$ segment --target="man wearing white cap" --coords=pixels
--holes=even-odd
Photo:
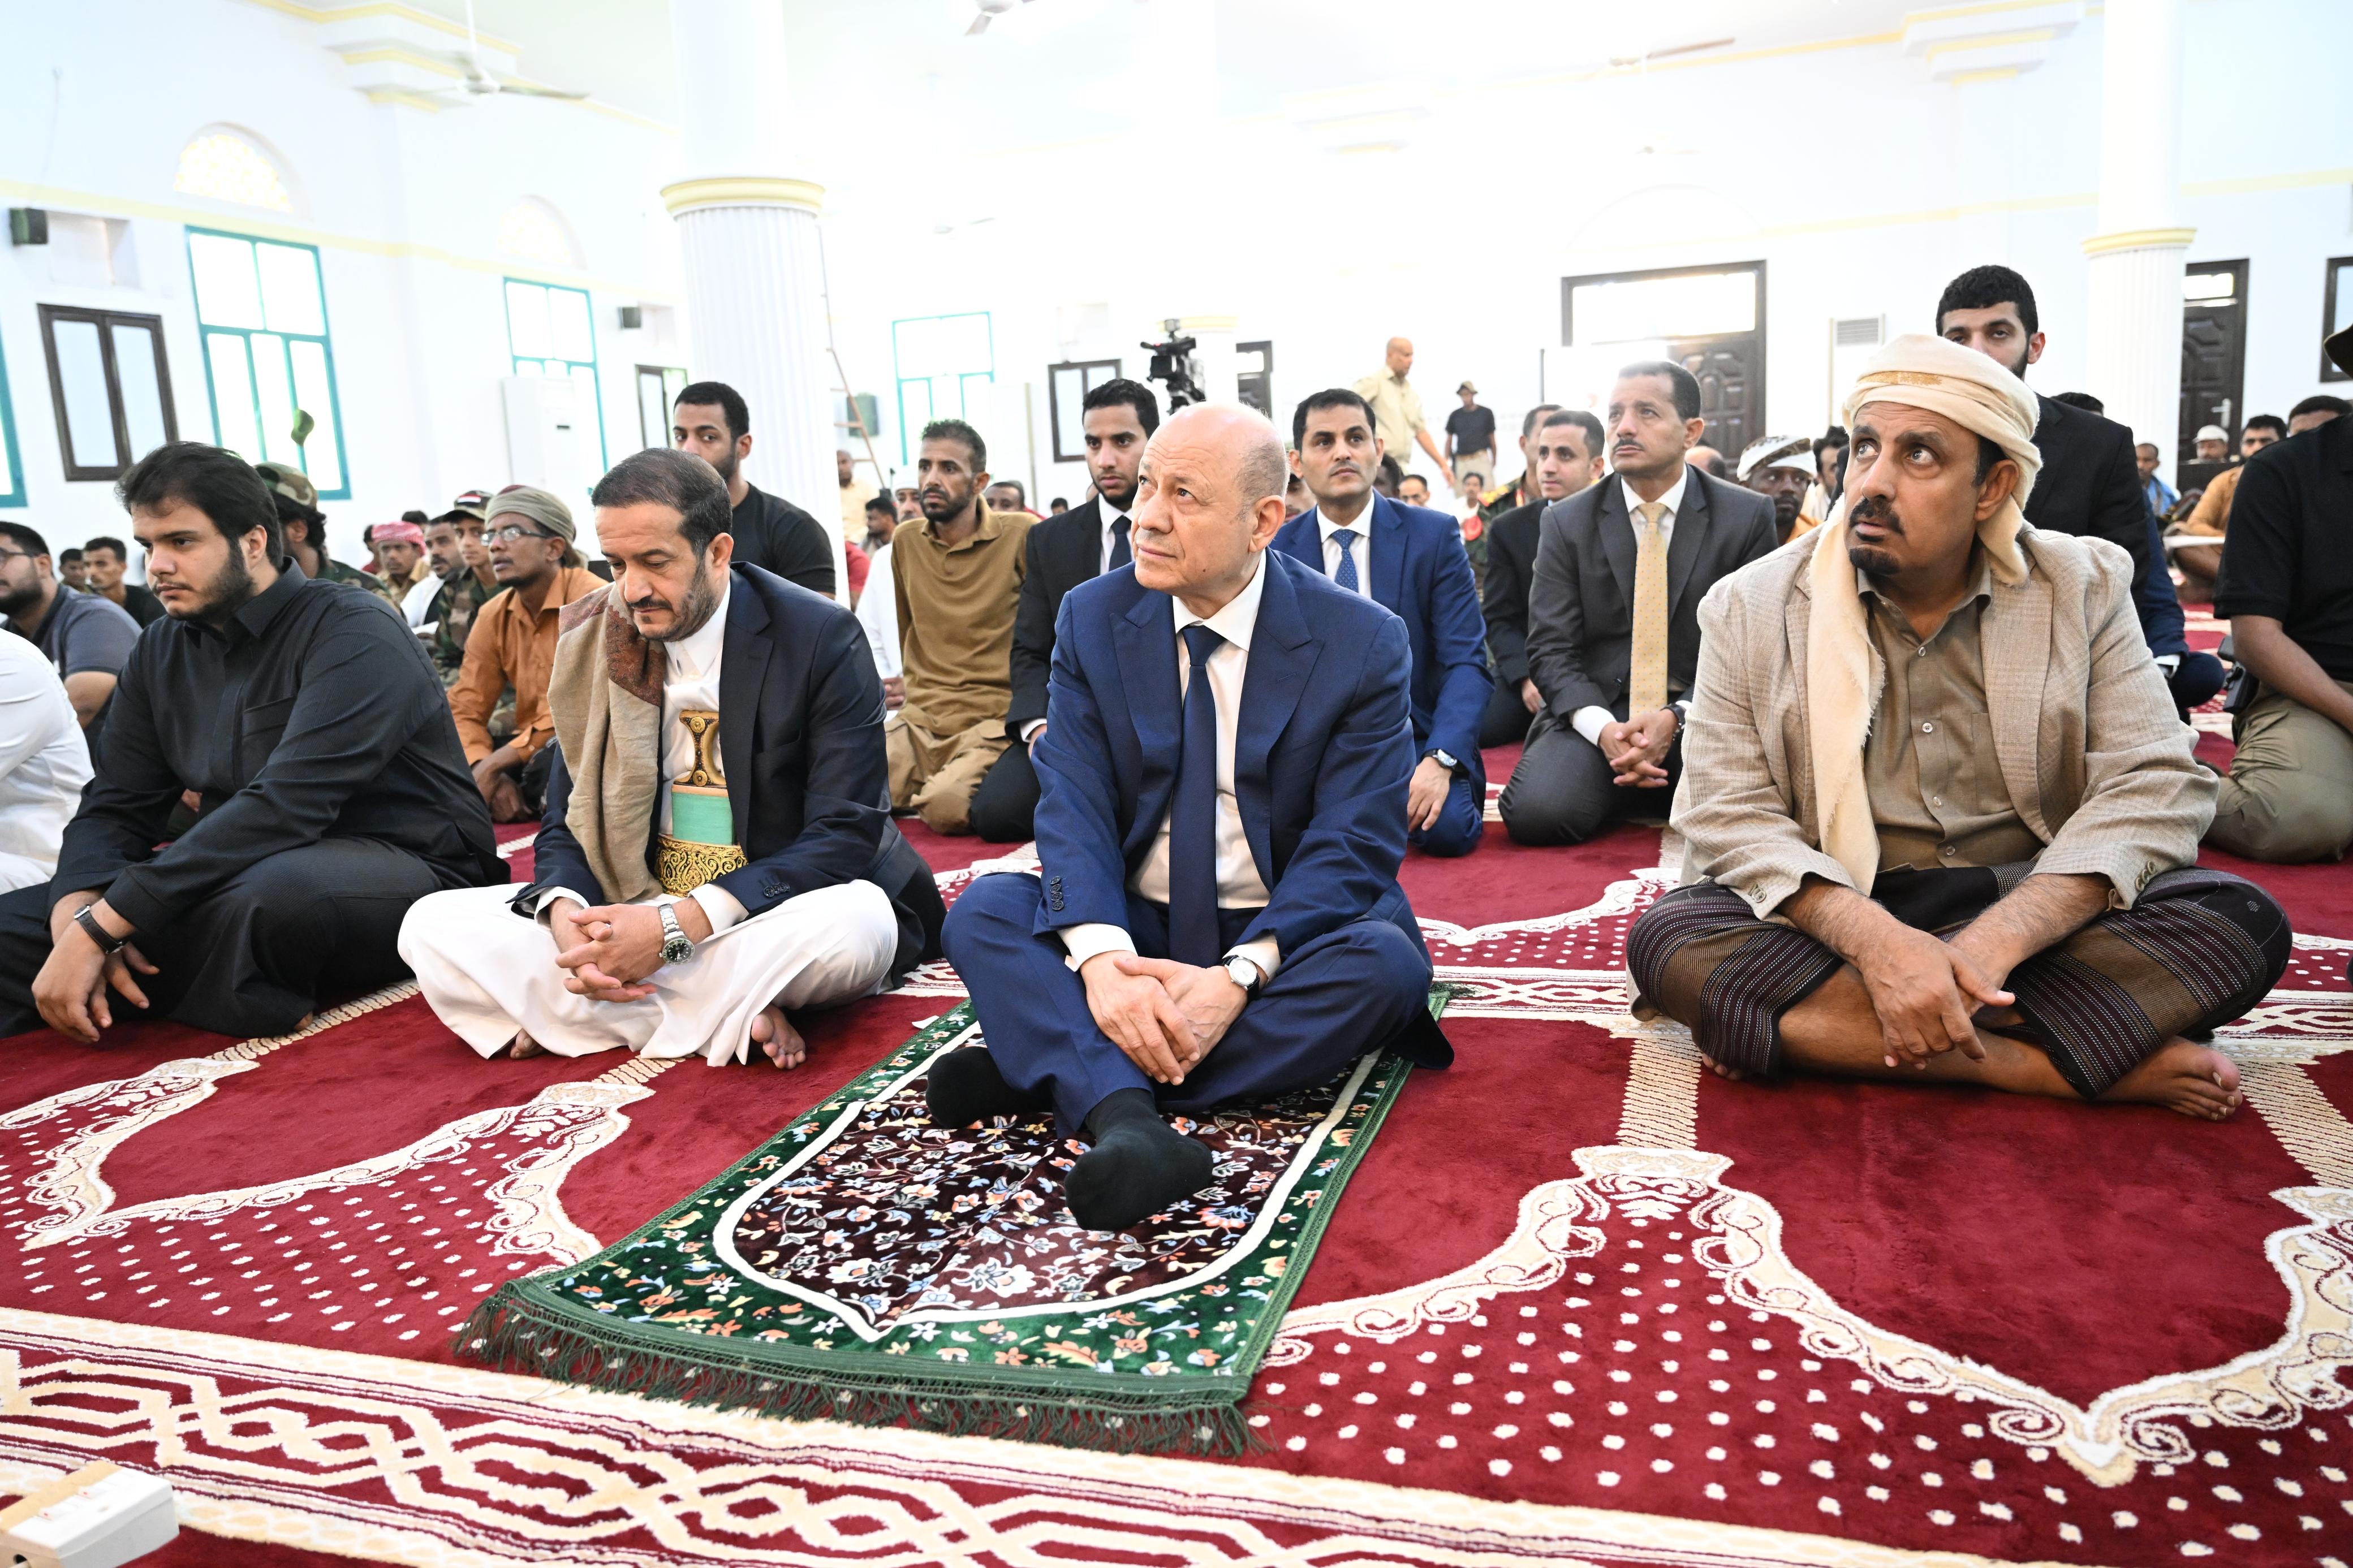
[[[1912,334],[1875,356],[1844,405],[1852,442],[1842,501],[1824,528],[1730,576],[1707,596],[1674,825],[1687,839],[1687,885],[1656,902],[1630,932],[1627,953],[1640,1007],[1684,1021],[1713,1066],[1727,1077],[1767,1077],[1782,1070],[1969,1082],[2023,1094],[2158,1104],[2192,1117],[2221,1121],[2240,1104],[2237,1068],[2200,1041],[2262,998],[2284,968],[2293,937],[2278,907],[2251,882],[2193,864],[2216,795],[2135,622],[2132,564],[2115,545],[2034,529],[2019,510],[2039,470],[2033,395],[1988,355]]]
[[[1736,473],[1736,482],[1774,500],[1776,527],[1781,542],[1818,528],[1822,521],[1803,511],[1808,493],[1816,487],[1818,475],[1810,438],[1801,436],[1767,436],[1752,442],[1743,452]]]
[[[2227,461],[2230,438],[2228,431],[2220,426],[2211,424],[2201,426],[2196,433],[2194,442],[2197,462],[2208,464],[2219,464]]]

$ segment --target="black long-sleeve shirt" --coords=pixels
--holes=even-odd
[[[803,509],[747,483],[745,500],[733,508],[730,531],[734,539],[733,562],[759,567],[828,598],[835,595],[836,580],[830,538],[825,527]]]
[[[121,673],[95,776],[65,835],[52,894],[103,889],[108,903],[140,931],[165,926],[259,859],[331,837],[369,838],[412,853],[443,873],[452,887],[506,881],[485,805],[464,759],[443,688],[423,647],[389,604],[356,588],[309,579],[288,560],[276,582],[237,611],[224,632],[174,619],[143,635]],[[185,789],[199,791],[203,805],[196,823],[159,852],[173,807]]]

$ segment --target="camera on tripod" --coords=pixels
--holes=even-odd
[[[1151,355],[1146,375],[1147,380],[1164,383],[1167,388],[1167,401],[1170,413],[1207,400],[1200,384],[1200,366],[1194,353],[1198,340],[1178,333],[1179,319],[1164,319],[1165,342],[1140,343]]]

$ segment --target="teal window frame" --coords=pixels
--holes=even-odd
[[[0,347],[0,457],[5,457],[5,466],[0,468],[0,473],[5,475],[7,488],[0,492],[0,508],[23,509],[28,502],[6,372],[5,347]]]
[[[967,417],[967,392],[974,384],[989,384],[994,383],[993,317],[988,310],[951,312],[931,317],[898,319],[891,323],[897,417],[902,464],[913,462],[913,446],[924,424],[940,417]],[[982,321],[988,359],[987,367],[919,374],[907,374],[901,329],[927,323],[975,318]],[[908,389],[911,384],[922,385],[926,413],[922,419],[911,420],[908,414]],[[958,405],[952,412],[942,409],[934,394],[939,383],[953,380]]]
[[[322,351],[329,404],[325,420],[332,433],[341,475],[340,486],[317,491],[320,500],[349,501],[352,498],[352,460],[341,416],[340,388],[332,341],[331,314],[318,246],[230,230],[185,226],[184,245],[190,269],[190,296],[195,317],[216,443],[226,445],[220,416],[220,394],[213,369],[213,341],[221,336],[240,338],[255,388],[254,424],[259,429],[263,416],[259,405],[259,378],[251,375],[257,337],[275,337],[287,357],[287,385],[293,385],[290,342],[316,343]],[[187,242],[201,236],[308,252],[318,288],[321,331],[317,334],[206,323],[204,319],[202,297],[195,285],[194,249]],[[309,472],[309,450],[299,448],[304,471]],[[249,461],[264,461],[264,454],[248,454]]]
[[[506,314],[512,371],[518,375],[526,374],[522,367],[527,363],[538,366],[543,375],[549,363],[560,363],[575,369],[585,368],[588,371],[598,437],[600,471],[611,464],[601,389],[601,370],[597,357],[593,299],[588,290],[575,287],[544,282],[539,279],[509,275],[501,278],[501,302]],[[588,325],[589,357],[584,361],[562,355],[526,356],[515,352],[512,287],[516,285],[579,296]]]

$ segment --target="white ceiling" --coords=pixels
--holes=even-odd
[[[779,0],[786,11],[795,110],[828,117],[931,118],[989,131],[982,139],[1001,144],[1150,124],[1198,101],[1198,74],[1181,61],[1202,47],[1213,51],[1217,112],[1225,117],[1277,111],[1286,96],[1404,82],[1437,94],[1472,91],[1496,83],[1604,69],[1611,60],[1729,37],[1722,55],[1896,30],[1919,0],[1683,0],[1673,6],[1588,0],[1026,0],[977,37],[964,33],[976,12],[972,0]],[[519,45],[522,73],[670,123],[678,117],[666,0],[475,0],[480,29]],[[461,22],[466,0],[411,0]]]

